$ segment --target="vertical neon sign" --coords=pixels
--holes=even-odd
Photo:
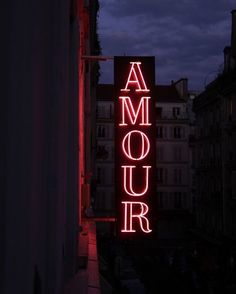
[[[155,202],[154,196],[155,188],[155,123],[155,103],[153,94],[155,83],[155,62],[154,57],[115,57],[114,62],[115,96],[115,153],[116,189],[118,231],[122,237],[129,236],[151,235],[154,226],[153,221],[153,217]]]

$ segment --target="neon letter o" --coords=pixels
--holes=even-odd
[[[129,131],[131,132],[127,133],[123,140],[122,145],[123,150],[126,156],[131,159],[134,160],[141,160],[146,157],[150,149],[150,143],[148,138],[143,132],[136,130],[132,131]],[[136,133],[140,135],[142,140],[142,146],[140,155],[137,157],[132,156],[131,151],[131,136]]]

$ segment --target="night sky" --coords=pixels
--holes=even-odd
[[[189,78],[189,87],[193,90],[202,90],[206,84],[213,80],[223,67],[223,50],[225,46],[230,45],[231,29],[231,10],[236,9],[236,0],[116,0],[100,0],[99,25],[99,36],[103,55],[152,55],[156,57],[156,82],[159,84],[168,84],[173,80],[177,80],[182,77]],[[100,83],[113,83],[113,63],[109,61],[101,63],[101,74]]]

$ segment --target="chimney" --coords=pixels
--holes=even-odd
[[[236,59],[236,10],[232,10],[231,12],[232,16],[232,20],[231,37],[231,54],[235,61]]]
[[[227,46],[226,46],[223,51],[224,53],[224,72],[227,73],[229,72],[230,68],[231,51],[231,47]]]
[[[181,78],[181,79],[174,83],[176,89],[182,99],[186,100],[188,96],[188,79],[186,78]]]

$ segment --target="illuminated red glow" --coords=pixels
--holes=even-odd
[[[121,126],[125,126],[127,125],[126,121],[125,117],[126,119],[125,113],[127,113],[129,119],[132,125],[136,124],[137,119],[140,112],[140,110],[142,110],[141,117],[141,123],[138,124],[148,126],[152,124],[149,121],[149,99],[152,97],[142,97],[139,104],[137,109],[135,113],[135,111],[132,103],[130,97],[126,96],[120,96],[119,98],[122,102],[122,123],[118,124]]]
[[[130,89],[128,89],[130,83],[131,84],[136,84],[137,86],[138,87],[134,90],[137,92],[148,92],[151,90],[147,89],[147,88],[142,72],[140,68],[141,62],[130,62],[131,66],[131,67],[127,81],[124,89],[121,89],[121,91],[130,91]],[[132,77],[133,75],[133,79],[131,79]]]
[[[150,166],[142,166],[143,169],[145,169],[145,173],[144,180],[145,181],[144,188],[141,192],[134,192],[133,183],[133,170],[137,167],[135,166],[122,166],[124,172],[123,175],[124,183],[124,188],[126,193],[131,196],[143,196],[147,191],[148,190],[149,170],[152,167]]]
[[[120,231],[125,232],[136,232],[136,231],[133,227],[133,220],[134,218],[138,218],[139,222],[141,228],[144,233],[149,233],[153,231],[149,228],[149,221],[147,217],[145,216],[148,212],[149,208],[148,208],[147,204],[143,203],[144,202],[139,202],[123,201],[122,203],[124,206],[124,228]],[[141,208],[141,210],[138,214],[133,212],[135,206]]]
[[[142,131],[138,129],[138,126],[145,126],[145,133],[151,125],[149,116],[151,96],[144,96],[140,97],[136,92],[147,92],[151,91],[147,88],[141,69],[141,62],[130,62],[131,65],[126,84],[124,89],[119,90],[123,92],[131,92],[131,86],[134,91],[132,98],[129,96],[120,96],[119,100],[121,112],[121,120],[118,125],[125,131],[126,129],[128,133],[125,133],[121,144],[122,150],[126,157],[126,161],[121,163],[123,183],[123,191],[125,198],[136,199],[133,197],[143,197],[143,198],[148,196],[151,165],[143,164],[142,160],[146,158],[150,151],[150,141],[147,135]],[[149,208],[147,204],[143,202],[129,201],[122,201],[123,225],[121,232],[130,233],[135,233],[138,229],[145,233],[151,233],[148,215]],[[129,125],[135,126],[136,130],[130,130]],[[131,164],[127,163],[127,160],[131,161]]]
[[[126,134],[122,142],[122,148],[124,153],[129,159],[134,160],[140,160],[144,159],[147,155],[150,149],[150,143],[148,138],[143,132],[136,130],[132,131],[130,131],[130,132]],[[131,136],[135,134],[139,134],[141,137],[141,152],[139,157],[136,157],[132,156],[131,147]]]

